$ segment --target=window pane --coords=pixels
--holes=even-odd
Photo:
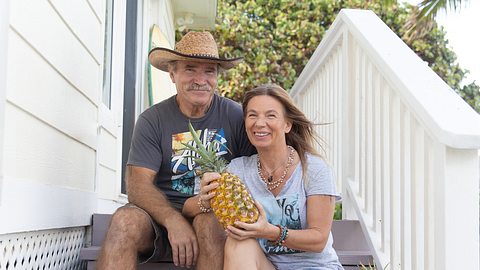
[[[113,0],[107,0],[106,3],[105,22],[104,45],[104,57],[103,80],[102,102],[109,108],[111,108],[111,75],[112,71],[111,69],[112,53],[113,17]]]

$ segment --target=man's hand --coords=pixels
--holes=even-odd
[[[189,223],[177,210],[173,208],[167,198],[159,189],[155,187],[154,182],[156,172],[149,169],[136,166],[127,166],[127,176],[129,200],[149,213],[156,221],[167,229],[168,233],[168,238],[172,248],[173,261],[176,266],[189,267],[195,265],[198,255],[198,246],[196,236],[192,226]]]
[[[185,267],[189,268],[196,264],[198,256],[198,245],[196,235],[192,227],[187,220],[180,215],[176,215],[169,220],[170,225],[166,226],[168,233],[168,237],[170,244],[172,248],[172,256],[175,266]]]

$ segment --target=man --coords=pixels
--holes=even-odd
[[[191,140],[188,130],[189,120],[196,130],[201,132],[202,140],[207,143],[213,140],[221,140],[224,144],[217,152],[228,160],[241,155],[250,155],[254,151],[245,133],[242,110],[239,104],[215,94],[219,69],[231,69],[243,58],[227,59],[219,58],[216,42],[209,32],[188,32],[176,45],[174,50],[163,48],[153,48],[149,54],[149,62],[160,70],[168,72],[172,81],[176,86],[176,95],[151,107],[141,114],[136,124],[129,156],[126,177],[129,203],[115,212],[98,260],[97,269],[135,269],[138,262],[165,260],[172,259],[176,266],[191,267],[195,265],[197,269],[223,269],[223,246],[225,239],[225,233],[212,213],[203,210],[198,196],[199,180],[192,157],[183,144]],[[182,216],[183,205],[187,199],[200,202],[192,220]]]

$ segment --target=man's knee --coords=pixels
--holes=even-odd
[[[110,240],[126,241],[124,243],[132,241],[135,243],[140,243],[149,239],[153,239],[154,233],[151,223],[147,214],[140,209],[133,207],[121,207],[113,214],[109,229],[107,236],[114,238]]]
[[[197,215],[194,219],[192,224],[196,233],[200,246],[202,242],[209,243],[219,243],[223,248],[223,244],[226,238],[226,234],[223,228],[216,218],[212,212],[208,214],[203,214]]]

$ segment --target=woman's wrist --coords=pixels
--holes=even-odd
[[[269,224],[269,232],[267,237],[265,238],[269,241],[272,242],[276,240],[280,234],[281,233],[281,229],[279,227],[272,224]]]
[[[273,246],[284,246],[286,242],[285,242],[288,237],[289,232],[287,227],[285,226],[279,225],[275,225],[279,230],[279,232],[274,240],[269,240],[268,243]]]

